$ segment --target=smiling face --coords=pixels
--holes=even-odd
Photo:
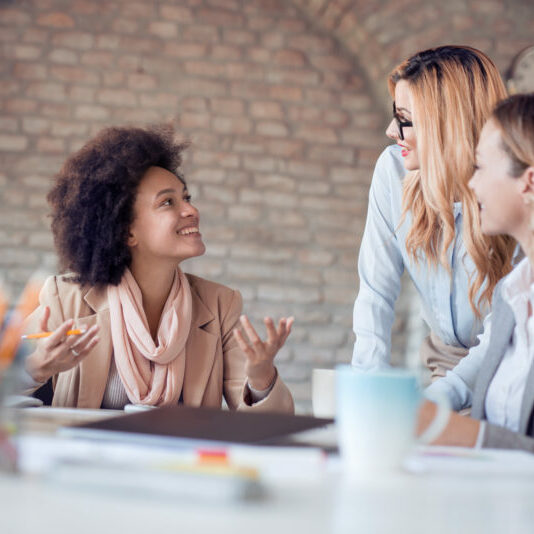
[[[167,260],[174,263],[179,263],[186,259],[202,255],[206,251],[199,229],[199,212],[190,202],[190,197],[186,188],[180,179],[169,171],[160,167],[150,167],[142,179],[138,187],[134,208],[134,220],[130,228],[130,234],[128,242],[133,257],[137,256],[150,260]]]
[[[503,147],[500,131],[494,122],[490,119],[483,127],[476,151],[476,166],[474,175],[469,182],[469,186],[474,192],[480,207],[480,217],[482,232],[488,235],[507,234],[520,241],[528,229],[530,217],[529,210],[525,200],[530,188],[524,176],[516,177],[510,176],[511,162]]]
[[[398,122],[396,118],[393,118],[386,131],[386,135],[395,141],[398,145],[402,147],[402,153],[405,168],[410,171],[419,169],[420,167],[417,150],[417,142],[414,127],[403,127],[403,140],[400,136]],[[397,117],[402,122],[409,122],[413,121],[413,108],[411,91],[408,82],[404,80],[399,80],[395,86],[395,104]]]

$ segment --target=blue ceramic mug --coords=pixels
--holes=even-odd
[[[377,371],[360,372],[349,365],[341,365],[336,368],[336,424],[341,455],[349,471],[359,473],[399,470],[405,458],[416,443],[427,443],[438,437],[444,429],[449,419],[450,407],[447,399],[438,399],[438,409],[434,420],[421,437],[415,439],[415,428],[419,406],[423,398],[419,383],[418,374],[414,371],[393,368]]]

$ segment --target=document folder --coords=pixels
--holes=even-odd
[[[332,419],[322,419],[314,417],[262,412],[244,412],[205,408],[178,406],[159,408],[102,420],[96,422],[62,428],[59,432],[63,435],[87,438],[134,441],[148,441],[161,444],[177,439],[210,444],[218,443],[267,444],[271,445],[279,443],[287,445],[285,438],[295,433],[325,426],[332,423]]]

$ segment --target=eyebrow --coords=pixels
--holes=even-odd
[[[176,193],[176,190],[172,188],[168,188],[160,191],[156,194],[155,198],[157,198],[163,195],[170,193]]]

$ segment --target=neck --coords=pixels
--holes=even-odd
[[[534,269],[534,235],[532,230],[528,224],[528,227],[524,228],[517,232],[517,234],[513,236],[517,241],[521,247],[523,251],[528,258],[531,265]]]
[[[156,340],[157,336],[157,332],[162,312],[172,286],[177,266],[175,263],[142,261],[134,256],[130,268],[131,272],[139,287],[142,295],[143,307],[153,339]]]

